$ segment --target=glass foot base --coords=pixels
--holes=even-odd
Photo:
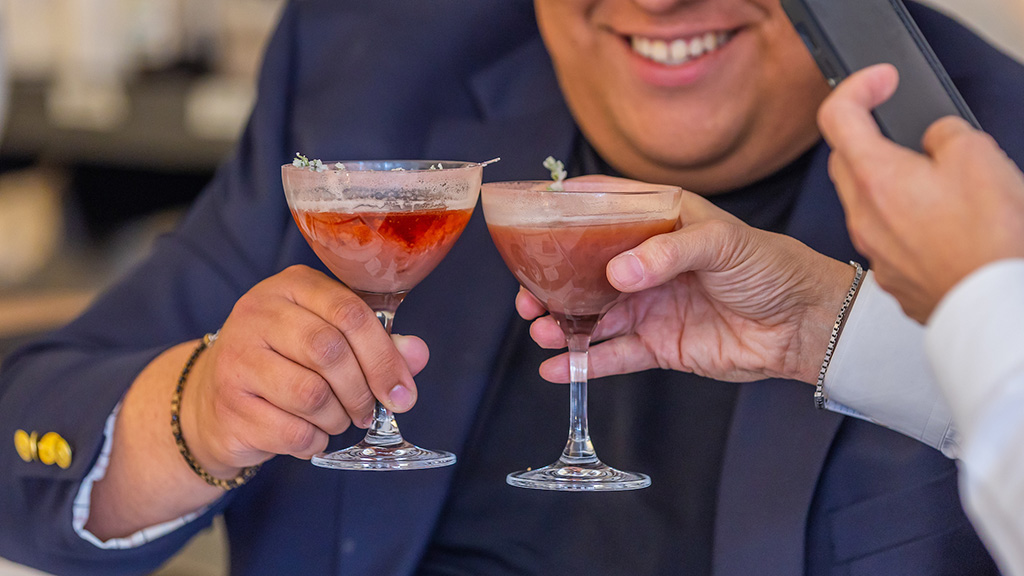
[[[455,455],[449,452],[423,449],[403,440],[401,443],[384,446],[377,446],[369,444],[364,441],[345,449],[329,453],[323,453],[313,456],[311,461],[314,465],[327,468],[350,470],[392,471],[434,468],[452,465],[457,461]]]
[[[651,478],[644,474],[622,471],[610,467],[599,461],[588,464],[569,464],[559,461],[554,464],[534,470],[524,470],[506,475],[507,483],[513,486],[532,489],[566,491],[620,491],[640,489],[650,486]]]

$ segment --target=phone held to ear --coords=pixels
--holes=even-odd
[[[924,133],[932,123],[944,116],[960,116],[980,130],[980,125],[927,42],[901,0],[782,0],[782,6],[830,85],[834,87],[853,72],[878,63],[890,63],[898,69],[901,83],[893,97],[874,111],[874,115],[883,133],[898,144],[919,151]]]

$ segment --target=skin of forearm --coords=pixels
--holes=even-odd
[[[108,469],[103,479],[95,483],[91,495],[91,513],[85,528],[101,540],[125,537],[141,529],[180,517],[211,503],[224,494],[224,490],[207,484],[189,468],[175,444],[170,425],[171,399],[183,367],[196,346],[196,342],[187,342],[171,348],[157,357],[141,372],[128,391],[116,420]],[[197,371],[204,359],[201,354],[193,371]],[[194,437],[185,425],[185,440]],[[188,390],[186,386],[182,402],[188,402]]]

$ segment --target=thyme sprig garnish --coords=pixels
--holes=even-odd
[[[548,186],[548,189],[552,191],[563,191],[564,189],[563,182],[567,176],[567,174],[563,162],[556,160],[553,156],[548,156],[543,163],[543,167],[550,171],[553,183]]]

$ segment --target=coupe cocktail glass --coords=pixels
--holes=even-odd
[[[483,163],[413,160],[389,161],[355,161],[325,164],[320,170],[290,164],[282,166],[282,181],[288,204],[297,225],[312,249],[336,277],[364,300],[390,335],[395,311],[407,293],[440,263],[468,223],[479,195]],[[363,441],[343,450],[313,456],[312,463],[322,467],[363,470],[401,470],[439,467],[454,464],[457,458],[450,452],[422,449],[404,440],[391,411],[377,401],[373,421]]]
[[[520,283],[544,304],[564,332],[569,350],[570,374],[570,424],[568,441],[558,461],[548,466],[511,473],[506,477],[509,484],[520,487],[550,490],[631,490],[650,486],[648,475],[617,470],[599,461],[589,434],[587,408],[588,347],[597,322],[622,296],[606,280],[606,265],[613,256],[635,247],[652,236],[674,230],[678,219],[682,194],[681,188],[628,182],[564,182],[564,191],[548,191],[549,182],[520,181],[483,184],[481,200],[489,231],[501,255]]]

